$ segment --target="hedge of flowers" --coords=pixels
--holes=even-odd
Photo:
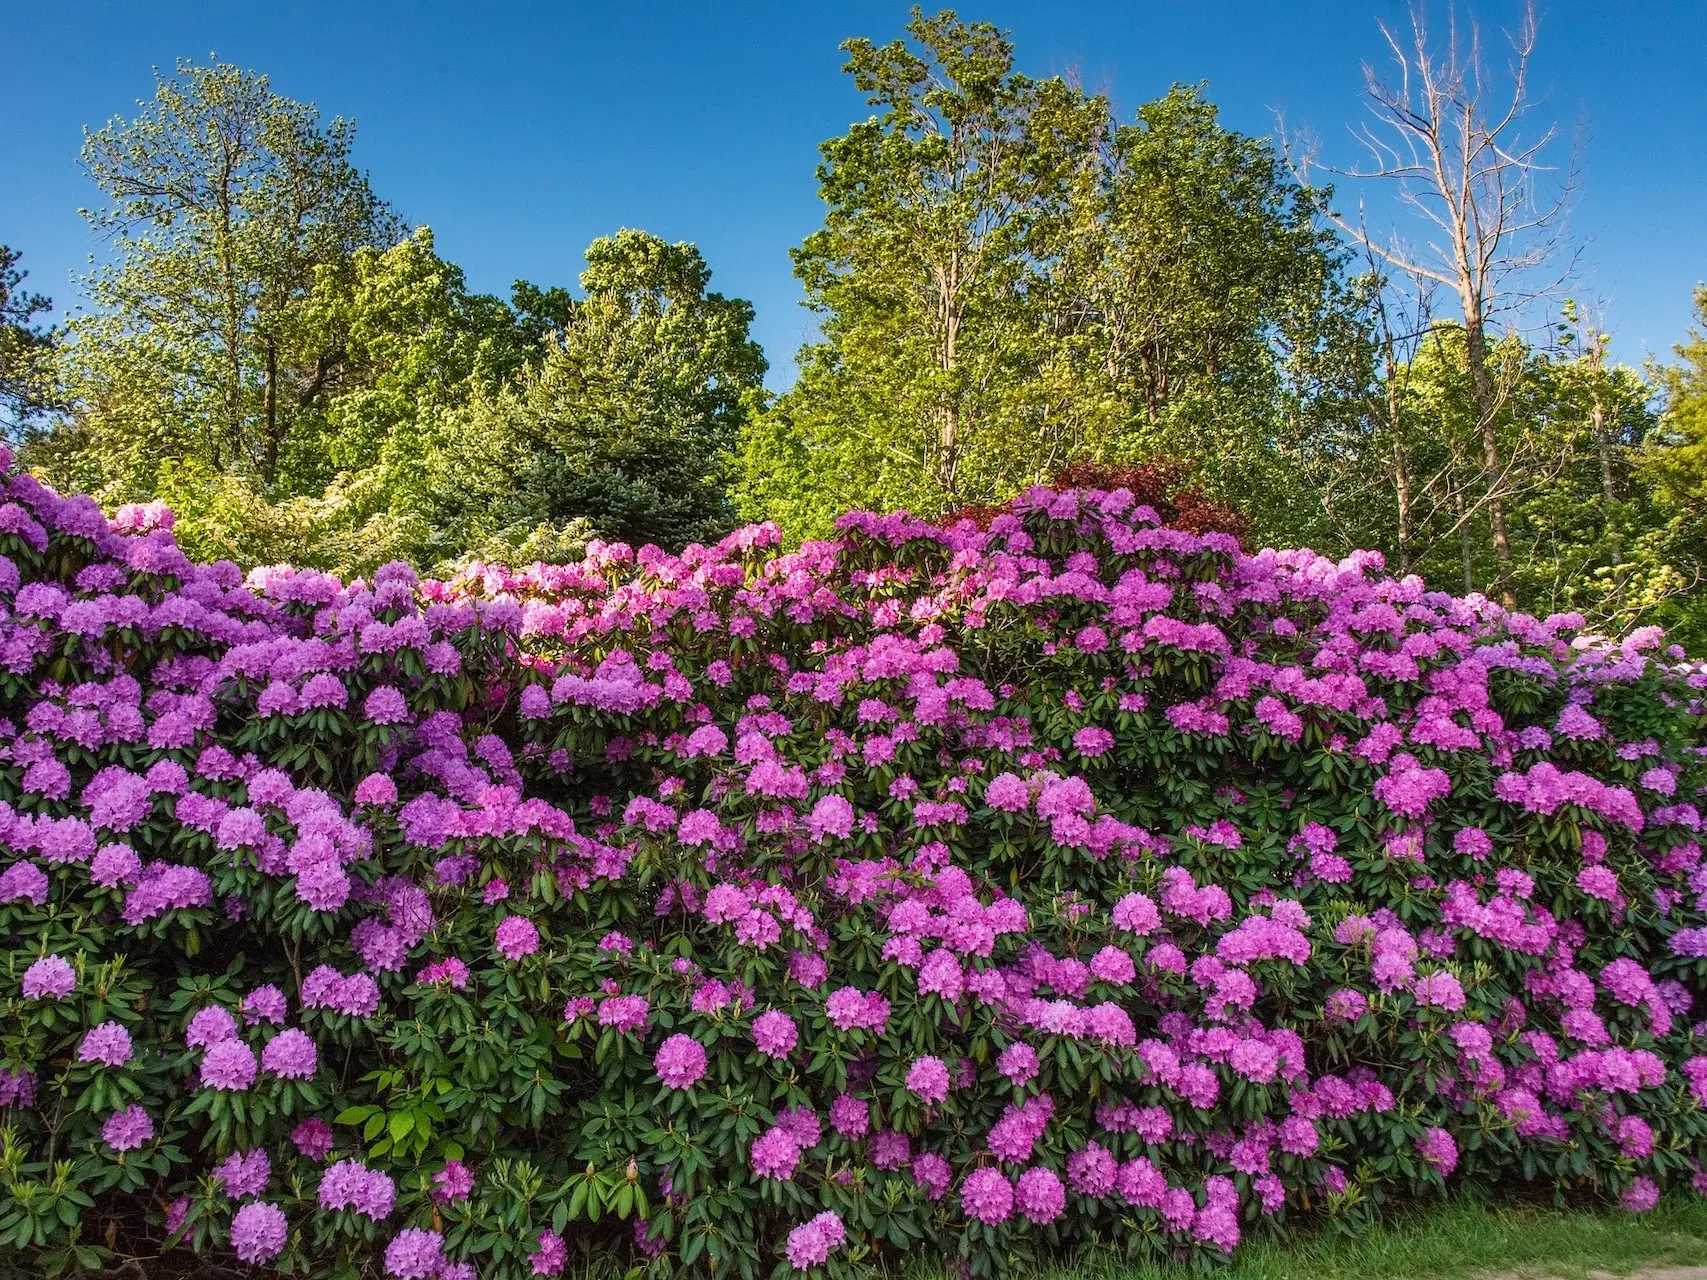
[[[594,544],[584,562],[423,582],[401,564],[349,585],[312,571],[190,564],[158,507],[103,514],[8,468],[0,519],[0,1264],[46,1273],[166,1253],[325,1275],[548,1277],[587,1257],[635,1259],[655,1271],[845,1275],[925,1241],[978,1274],[1098,1239],[1138,1253],[1216,1258],[1249,1234],[1328,1214],[1356,1224],[1388,1198],[1511,1180],[1645,1210],[1667,1186],[1704,1180],[1707,1023],[1695,1019],[1707,963],[1707,871],[1699,841],[1707,672],[1650,630],[1606,643],[1566,615],[1542,621],[1382,575],[1379,557],[1243,551],[1229,535],[1169,530],[1126,492],[1035,490],[981,528],[850,514],[838,539],[785,554],[768,526],[680,555]]]

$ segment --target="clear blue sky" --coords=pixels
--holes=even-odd
[[[33,287],[72,304],[71,277],[97,248],[75,211],[95,197],[76,160],[82,125],[100,123],[151,93],[150,67],[210,54],[269,73],[277,91],[358,120],[358,162],[408,219],[434,227],[441,253],[463,265],[474,288],[506,294],[512,279],[572,284],[589,240],[627,225],[699,243],[714,271],[714,288],[753,300],[775,387],[788,383],[793,349],[813,332],[786,255],[821,219],[813,175],[817,144],[868,113],[840,68],[839,42],[853,34],[888,40],[905,24],[905,3],[770,2],[481,4],[443,0],[93,4],[17,0],[4,20],[6,74],[0,78],[0,239],[23,251]],[[1572,224],[1585,246],[1579,293],[1602,304],[1623,360],[1667,353],[1689,325],[1691,288],[1707,276],[1707,5],[1698,0],[1555,0],[1544,6],[1537,84],[1566,128],[1585,122],[1585,184]],[[959,11],[1012,29],[1022,69],[1038,75],[1075,69],[1089,86],[1109,92],[1125,114],[1177,81],[1205,81],[1232,128],[1269,134],[1276,110],[1313,129],[1342,161],[1355,158],[1346,129],[1359,113],[1360,61],[1381,54],[1377,19],[1404,21],[1403,5],[1386,0],[1261,4],[1228,0],[982,0]],[[1485,0],[1473,9],[1495,31],[1516,15],[1510,0]]]

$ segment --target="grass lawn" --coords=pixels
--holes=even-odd
[[[1322,1230],[1303,1233],[1285,1246],[1255,1239],[1240,1247],[1228,1267],[1210,1273],[1209,1280],[1407,1280],[1412,1277],[1466,1277],[1508,1272],[1523,1276],[1583,1280],[1591,1270],[1626,1275],[1646,1266],[1707,1264],[1707,1199],[1669,1195],[1653,1212],[1637,1217],[1615,1212],[1560,1211],[1519,1205],[1491,1207],[1486,1201],[1463,1199],[1398,1214],[1357,1239]],[[1029,1280],[1181,1280],[1204,1273],[1166,1264],[1134,1264],[1090,1258],[1079,1266],[1042,1271]]]

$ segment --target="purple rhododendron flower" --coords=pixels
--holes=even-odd
[[[47,955],[31,963],[23,975],[20,993],[27,999],[35,1000],[48,999],[62,999],[72,994],[76,984],[75,974],[70,964],[59,955]]]
[[[869,1130],[870,1120],[870,1106],[866,1100],[845,1093],[839,1095],[832,1101],[829,1111],[830,1123],[837,1133],[846,1138],[857,1139],[865,1136]]]
[[[139,1148],[154,1137],[154,1128],[152,1119],[144,1108],[137,1104],[132,1104],[108,1117],[102,1128],[103,1141],[116,1152],[123,1152]]]
[[[924,1190],[928,1199],[932,1201],[940,1200],[947,1194],[952,1182],[952,1170],[947,1160],[937,1152],[924,1151],[913,1158],[911,1170],[916,1184]]]
[[[432,1198],[441,1203],[451,1203],[466,1199],[472,1192],[476,1181],[474,1173],[459,1160],[452,1159],[446,1161],[445,1167],[433,1176]]]
[[[325,1121],[317,1117],[311,1117],[298,1123],[292,1130],[290,1136],[293,1145],[308,1159],[319,1161],[324,1159],[332,1150],[335,1140],[334,1132]]]
[[[398,798],[397,786],[389,774],[382,773],[371,773],[364,777],[354,790],[352,797],[354,803],[386,806],[395,803]]]
[[[567,1263],[567,1247],[561,1236],[550,1230],[540,1232],[535,1250],[529,1256],[532,1274],[536,1276],[557,1276]]]
[[[404,695],[395,687],[383,685],[375,688],[368,695],[364,703],[363,710],[366,719],[377,725],[387,725],[405,723],[412,719]]]
[[[25,861],[12,864],[0,876],[0,902],[14,902],[23,901],[40,907],[46,902],[49,891],[49,883],[46,873],[33,863]]]
[[[833,1251],[841,1246],[846,1237],[845,1227],[838,1215],[830,1211],[825,1211],[790,1231],[786,1243],[785,1252],[792,1267],[797,1270],[807,1270],[825,1263]]]
[[[1040,1066],[1038,1055],[1033,1047],[1023,1042],[1016,1042],[1007,1047],[998,1057],[997,1068],[1000,1074],[1006,1077],[1016,1086],[1023,1086],[1038,1074]]]
[[[282,991],[276,986],[268,984],[249,992],[242,1001],[241,1008],[244,1024],[253,1026],[263,1022],[276,1025],[283,1022],[287,1013],[287,1001]]]
[[[198,1011],[191,1019],[185,1035],[185,1044],[189,1047],[205,1047],[236,1038],[238,1032],[237,1021],[229,1011],[220,1006],[210,1005]]]
[[[282,1210],[275,1205],[263,1202],[252,1202],[239,1208],[233,1218],[231,1230],[231,1246],[241,1261],[253,1265],[266,1263],[282,1252],[288,1237],[288,1222]]]
[[[753,1142],[750,1152],[750,1160],[754,1172],[762,1178],[772,1178],[789,1181],[800,1159],[800,1148],[793,1134],[779,1126],[769,1130]]]
[[[498,926],[495,933],[495,946],[507,959],[515,961],[539,951],[540,939],[538,930],[531,920],[520,916],[508,916]]]
[[[772,1058],[785,1058],[792,1051],[798,1041],[798,1030],[793,1020],[787,1015],[779,1011],[772,1010],[755,1017],[753,1024],[754,1041],[760,1053]]]
[[[1442,1178],[1448,1177],[1456,1167],[1459,1156],[1457,1144],[1445,1129],[1438,1127],[1429,1127],[1417,1142],[1417,1150],[1424,1160],[1438,1171]]]
[[[439,1232],[413,1227],[402,1229],[388,1244],[384,1253],[385,1273],[403,1280],[426,1280],[441,1273],[445,1262],[443,1251],[443,1235]]]
[[[254,1053],[246,1043],[236,1040],[224,1040],[210,1046],[205,1053],[201,1064],[200,1079],[202,1087],[225,1091],[240,1091],[248,1089],[255,1082],[258,1066]]]
[[[117,1022],[107,1021],[91,1029],[84,1037],[79,1046],[77,1057],[80,1062],[97,1063],[116,1068],[124,1065],[130,1060],[133,1051],[132,1040],[127,1030]]]
[[[665,1088],[680,1090],[688,1089],[705,1075],[707,1064],[707,1056],[704,1046],[690,1036],[678,1033],[666,1039],[654,1057],[654,1067]]]
[[[262,1193],[271,1174],[270,1161],[264,1149],[255,1149],[249,1152],[235,1151],[213,1169],[213,1173],[223,1186],[226,1194],[234,1199],[257,1196]]]
[[[1082,756],[1089,758],[1099,757],[1105,754],[1112,748],[1114,740],[1112,733],[1102,728],[1093,726],[1080,729],[1073,736],[1073,744],[1076,751]]]
[[[318,1057],[315,1043],[305,1032],[293,1027],[282,1031],[268,1042],[262,1051],[261,1064],[263,1069],[283,1079],[298,1080],[312,1078],[317,1068]]]
[[[389,1216],[395,1204],[395,1185],[385,1173],[370,1169],[355,1160],[342,1160],[328,1167],[322,1176],[317,1200],[321,1208],[330,1211],[349,1209],[377,1222]]]
[[[946,1065],[940,1059],[931,1056],[923,1056],[913,1061],[906,1078],[906,1088],[926,1104],[934,1104],[946,1099],[951,1084]]]
[[[1022,1215],[1032,1223],[1041,1225],[1054,1221],[1065,1211],[1066,1197],[1065,1189],[1057,1174],[1047,1167],[1037,1166],[1024,1171],[1016,1181],[1014,1200]]]
[[[1007,1178],[995,1169],[984,1168],[975,1170],[967,1175],[962,1187],[962,1207],[968,1217],[991,1226],[999,1225],[1011,1216],[1014,1208],[1014,1188]]]
[[[1636,1214],[1649,1212],[1657,1205],[1660,1197],[1660,1190],[1657,1184],[1645,1176],[1637,1176],[1620,1196],[1619,1207],[1626,1212]]]

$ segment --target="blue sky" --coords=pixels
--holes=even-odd
[[[905,3],[477,3],[442,0],[61,4],[18,4],[7,19],[7,74],[0,78],[0,239],[23,251],[33,287],[73,305],[72,276],[98,248],[76,212],[95,197],[76,160],[81,128],[126,111],[151,92],[151,66],[210,54],[269,73],[278,91],[359,121],[357,161],[409,220],[434,227],[441,252],[464,267],[473,287],[505,294],[512,279],[571,284],[588,241],[625,225],[700,244],[721,291],[753,300],[775,387],[790,380],[792,351],[813,332],[786,253],[821,221],[813,174],[817,144],[868,112],[840,68],[839,42],[852,35],[891,39],[907,20]],[[1584,188],[1571,223],[1584,248],[1577,293],[1600,304],[1623,360],[1666,354],[1689,325],[1691,288],[1707,277],[1706,6],[1698,0],[1557,0],[1545,5],[1536,83],[1566,129],[1584,124]],[[1330,158],[1356,159],[1346,126],[1359,117],[1360,62],[1381,54],[1377,20],[1404,21],[1404,6],[1389,0],[1277,3],[987,0],[959,11],[1012,29],[1021,68],[1036,75],[1075,70],[1088,86],[1110,93],[1125,115],[1176,81],[1203,81],[1231,127],[1270,134],[1277,110],[1323,137]],[[1473,9],[1495,31],[1516,16],[1513,3],[1489,0]]]

